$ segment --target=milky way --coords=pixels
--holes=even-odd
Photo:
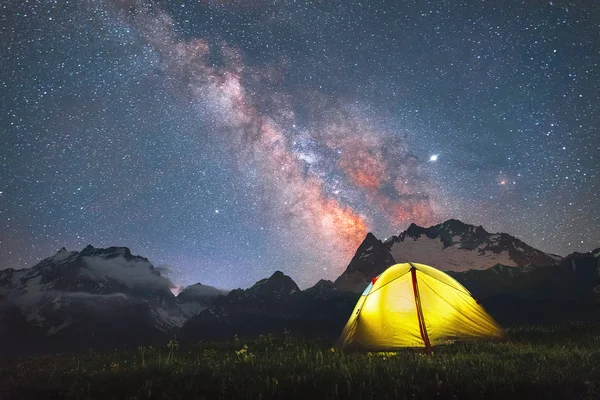
[[[174,33],[172,18],[155,6],[140,2],[120,4],[122,20],[132,24],[159,55],[166,73],[171,75],[177,83],[177,90],[190,92],[190,99],[199,108],[198,113],[211,122],[206,130],[221,137],[218,141],[230,151],[239,163],[238,167],[248,178],[259,180],[264,194],[261,201],[267,202],[273,218],[284,223],[283,234],[301,250],[308,249],[306,256],[315,264],[336,267],[339,274],[372,225],[366,215],[357,213],[339,191],[330,189],[331,183],[318,172],[306,171],[303,164],[308,161],[292,149],[297,121],[294,110],[284,103],[273,104],[266,112],[260,109],[261,99],[253,100],[257,96],[276,96],[264,90],[255,96],[250,96],[244,82],[251,79],[268,80],[262,75],[270,73],[253,68],[247,71],[239,51],[222,44],[215,50],[203,39],[184,40]],[[329,111],[326,116],[337,119],[338,123],[323,123],[311,121],[312,126],[321,126],[315,133],[308,127],[303,139],[326,151],[314,157],[331,159],[330,166],[323,174],[330,177],[338,169],[340,177],[347,182],[351,196],[358,196],[364,190],[366,199],[389,225],[397,230],[408,221],[424,222],[433,217],[425,190],[413,184],[414,177],[418,175],[413,160],[391,136],[387,139],[360,120],[352,121],[346,116],[334,116]],[[381,190],[384,184],[389,184],[391,194],[386,195]],[[222,66],[214,67],[216,56],[221,56]]]
[[[427,226],[451,218],[513,234],[539,249],[562,254],[596,248],[600,239],[597,211],[600,207],[597,150],[599,49],[591,28],[599,16],[595,8],[545,5],[530,9],[517,3],[496,10],[493,5],[365,5],[359,2],[183,2],[116,1],[26,5],[15,1],[3,8],[3,57],[8,60],[1,103],[3,140],[0,203],[3,228],[0,268],[29,266],[63,246],[76,251],[87,244],[127,246],[171,271],[172,279],[183,284],[201,282],[229,288],[248,285],[280,268],[305,288],[321,278],[335,279],[343,270],[369,230],[383,238],[400,232],[412,222]]]

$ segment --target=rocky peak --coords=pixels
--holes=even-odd
[[[177,300],[180,302],[186,302],[193,301],[206,302],[207,299],[213,299],[218,296],[227,294],[227,291],[224,291],[211,286],[200,284],[202,283],[199,283],[185,287],[177,296]]]
[[[89,244],[78,254],[82,257],[87,256],[96,257],[100,257],[105,259],[109,259],[118,257],[122,257],[129,261],[135,259],[142,261],[148,261],[148,259],[144,257],[132,255],[130,249],[126,247],[118,247],[114,246],[106,248],[95,248],[93,245]]]
[[[176,300],[181,310],[189,317],[195,316],[212,305],[220,298],[224,299],[224,296],[227,295],[227,291],[220,290],[214,287],[198,283],[186,287],[180,292],[176,298]]]
[[[436,229],[441,232],[447,232],[453,234],[461,234],[469,230],[469,228],[473,228],[473,225],[468,225],[459,220],[455,219],[449,219],[443,223],[434,227]]]
[[[289,295],[300,291],[300,290],[296,283],[291,278],[280,271],[277,271],[268,278],[263,279],[255,283],[252,287],[246,290],[249,294],[260,295],[272,295],[274,294],[278,296],[285,295]]]
[[[600,247],[591,251],[583,253],[578,252],[574,252],[565,257],[564,260],[567,260],[575,258],[583,258],[588,259],[599,258],[600,256]]]
[[[359,249],[362,247],[373,246],[380,245],[382,244],[381,240],[377,239],[373,233],[369,232],[366,236],[362,243],[359,247]]]
[[[62,247],[52,256],[45,259],[41,261],[38,265],[54,266],[68,261],[73,258],[77,256],[78,252],[74,251],[70,252],[64,247]]]
[[[382,272],[390,266],[396,263],[385,244],[376,238],[373,234],[369,233],[358,248],[356,253],[345,271],[334,283],[336,288],[343,291],[348,291],[361,292],[371,279]]]
[[[570,254],[562,260],[560,265],[570,268],[575,271],[579,269],[586,268],[596,269],[600,277],[600,248],[585,253],[575,252]]]
[[[312,289],[322,289],[331,288],[333,287],[333,282],[329,280],[321,279],[313,286]],[[312,288],[310,288],[306,290],[308,290],[310,289]]]
[[[417,238],[422,235],[426,233],[426,229],[415,224],[416,223],[411,223],[404,233],[405,233],[406,236],[409,236],[413,238]]]
[[[334,282],[327,280],[321,279],[313,286],[304,290],[303,292],[308,295],[315,298],[326,298],[334,292],[337,291],[335,287]]]

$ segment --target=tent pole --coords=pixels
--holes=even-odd
[[[427,354],[431,354],[432,350],[427,331],[423,315],[420,296],[418,288],[418,285],[416,273],[416,269],[411,263],[411,274],[416,307],[421,337],[425,345],[425,350]]]

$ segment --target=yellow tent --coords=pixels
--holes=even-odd
[[[480,338],[500,338],[504,333],[499,326],[472,297],[468,290],[450,276],[432,267],[416,263],[404,263],[391,266],[369,284],[358,301],[351,316],[343,330],[338,343],[342,347],[349,347],[380,351],[403,347],[424,347],[428,350],[435,345],[451,343],[456,340]]]

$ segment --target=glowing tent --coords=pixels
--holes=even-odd
[[[499,326],[472,297],[468,290],[450,276],[432,267],[416,263],[404,263],[391,266],[372,281],[364,291],[357,303],[352,314],[343,330],[338,343],[342,347],[360,348],[368,350],[389,350],[400,347],[424,347],[428,350],[435,345],[451,343],[457,340],[481,338],[500,338],[504,333]]]

